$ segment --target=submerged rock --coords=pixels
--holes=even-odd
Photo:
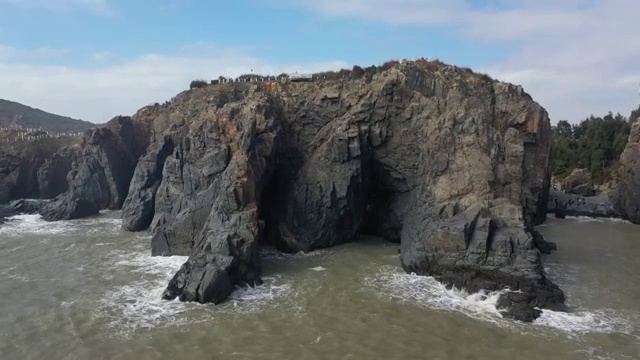
[[[17,215],[24,214],[36,214],[44,206],[49,203],[49,200],[43,199],[20,199],[12,201],[8,204],[0,205],[0,224],[3,224],[6,220],[6,218]]]

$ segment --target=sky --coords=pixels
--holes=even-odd
[[[235,76],[252,71],[265,74],[297,71],[310,72],[382,63],[391,59],[438,58],[448,63],[469,67],[498,79],[520,85],[549,112],[552,121],[565,120],[575,123],[589,116],[620,112],[625,116],[640,103],[640,26],[637,20],[640,12],[640,0],[631,0],[0,0],[0,97],[59,114],[103,124],[115,115],[130,115],[143,106],[167,100],[188,87],[191,80],[216,78],[220,75]]]

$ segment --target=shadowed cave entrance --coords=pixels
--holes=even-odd
[[[408,187],[405,179],[399,174],[395,174],[382,164],[371,157],[363,158],[360,178],[356,181],[352,180],[347,196],[348,210],[339,217],[334,219],[332,223],[339,231],[346,234],[343,238],[324,246],[312,246],[308,251],[331,247],[356,241],[361,236],[381,238],[399,244],[402,226],[401,216],[408,200]],[[295,253],[306,250],[295,243],[290,243],[283,238],[280,226],[280,220],[287,216],[294,218],[296,213],[287,207],[295,206],[294,201],[291,197],[295,172],[283,166],[275,168],[261,194],[258,220],[259,226],[259,247],[269,247],[285,253]]]

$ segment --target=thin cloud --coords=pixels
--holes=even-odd
[[[68,54],[68,51],[64,49],[59,49],[44,47],[26,50],[16,48],[0,44],[0,62],[28,61],[35,60],[47,59],[63,57]]]
[[[640,3],[636,0],[545,0],[495,1],[481,7],[475,6],[471,1],[459,0],[448,1],[398,0],[324,0],[320,2],[307,0],[281,0],[291,4],[306,7],[328,16],[361,18],[396,25],[445,25],[472,41],[510,45],[514,49],[504,61],[486,65],[482,70],[499,79],[520,84],[548,110],[554,121],[566,119],[576,122],[592,114],[602,114],[610,111],[626,113],[639,104],[638,83],[631,80],[637,78],[640,55],[640,28],[637,24],[637,15],[640,11]]]
[[[283,72],[315,72],[328,69],[338,69],[348,65],[344,62],[336,61],[302,64],[271,64],[263,59],[250,56],[237,49],[219,49],[209,48],[197,55],[193,49],[188,56],[171,56],[155,54],[149,54],[125,61],[99,64],[91,68],[78,68],[22,63],[13,63],[0,61],[0,73],[2,77],[0,84],[0,98],[8,99],[56,113],[99,123],[107,121],[114,116],[132,114],[141,107],[157,102],[168,100],[180,92],[188,88],[190,81],[197,78],[214,79],[221,75],[228,76],[238,76],[253,69],[255,73],[276,74]]]
[[[112,15],[116,13],[107,0],[0,0],[0,5],[11,5],[31,9],[43,9],[56,12],[65,12],[77,9],[85,10],[104,15]]]

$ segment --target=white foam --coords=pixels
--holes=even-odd
[[[8,221],[0,227],[0,234],[11,238],[20,237],[26,234],[41,235],[49,235],[60,234],[70,231],[68,222],[63,221],[57,222],[47,222],[43,220],[39,214],[24,214],[22,215],[17,215],[7,218]]]
[[[321,266],[315,266],[317,267],[309,268],[309,270],[310,270],[318,272],[321,272],[326,270],[327,269]]]
[[[627,319],[621,317],[611,310],[579,311],[569,313],[552,311],[550,310],[542,309],[542,313],[540,317],[534,321],[534,324],[557,329],[569,334],[574,335],[590,333],[619,333],[630,334],[634,331],[632,323]]]
[[[42,219],[41,215],[35,214],[22,214],[7,218],[7,222],[0,226],[0,235],[12,238],[18,238],[27,235],[36,235],[41,236],[67,234],[80,231],[85,235],[102,234],[109,234],[120,231],[122,222],[120,218],[103,217],[103,216],[77,220],[71,220],[48,222]]]
[[[378,290],[385,295],[404,302],[409,302],[435,310],[455,311],[476,319],[492,322],[501,326],[520,326],[524,325],[503,318],[496,306],[498,298],[503,292],[483,292],[471,294],[461,290],[447,288],[432,277],[421,276],[403,273],[395,266],[385,266],[375,275],[364,280],[366,284]],[[632,334],[634,329],[632,324],[639,319],[632,320],[623,318],[612,311],[578,311],[569,313],[559,312],[543,309],[540,317],[533,322],[534,326],[556,329],[570,336],[589,333],[618,333]]]
[[[629,221],[621,218],[594,217],[580,216],[568,216],[564,219],[567,220],[576,221],[580,223],[588,223],[592,222],[605,223],[614,223],[633,224]]]
[[[278,276],[273,276],[269,277],[262,277],[263,284],[255,287],[238,287],[229,297],[230,302],[236,310],[245,313],[253,312],[261,310],[266,306],[272,303],[276,299],[281,297],[290,292],[291,288],[290,284],[286,283],[281,283],[281,278]]]
[[[410,302],[433,309],[449,311],[456,311],[472,317],[494,322],[502,317],[496,306],[498,298],[504,292],[483,292],[472,294],[454,288],[449,289],[432,277],[404,273],[394,266],[383,266],[375,276],[364,279],[366,284],[375,288],[388,296],[397,300]]]
[[[100,317],[105,317],[109,319],[109,325],[117,330],[121,336],[130,336],[133,331],[140,328],[149,328],[167,326],[178,326],[211,320],[220,314],[229,313],[237,314],[250,313],[261,310],[275,299],[284,295],[290,291],[290,284],[282,283],[279,277],[263,277],[264,284],[255,288],[247,287],[237,288],[230,296],[229,301],[217,306],[211,304],[183,303],[178,300],[170,301],[161,300],[161,296],[167,284],[183,263],[188,259],[184,256],[160,257],[152,257],[146,252],[115,252],[114,266],[125,268],[131,273],[139,274],[140,279],[115,288],[110,291],[104,296],[101,306],[95,314]]]
[[[332,250],[327,249],[315,250],[311,252],[306,253],[301,251],[295,254],[285,253],[281,252],[274,248],[270,247],[262,247],[260,250],[260,255],[261,259],[266,260],[281,260],[290,261],[297,260],[303,258],[321,256],[325,256],[332,253]]]

